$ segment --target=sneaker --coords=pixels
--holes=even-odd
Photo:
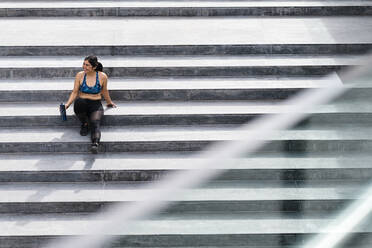
[[[97,154],[98,152],[98,143],[93,143],[91,146],[91,151],[93,154]]]
[[[82,136],[87,136],[89,131],[88,128],[88,123],[85,123],[81,125],[80,134]]]

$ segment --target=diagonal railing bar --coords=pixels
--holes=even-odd
[[[361,196],[358,200],[357,200],[339,215],[335,220],[322,230],[320,230],[319,234],[305,245],[304,248],[334,248],[349,236],[355,228],[367,218],[371,212],[372,208],[372,184],[367,189]]]
[[[280,110],[278,114],[270,115],[259,118],[247,124],[236,130],[240,135],[234,137],[229,141],[214,143],[207,149],[196,155],[199,158],[206,158],[194,164],[194,169],[172,173],[160,181],[152,183],[143,188],[144,190],[136,196],[137,201],[129,204],[119,203],[111,207],[107,212],[96,215],[97,218],[105,220],[99,224],[92,226],[85,235],[75,238],[68,238],[50,243],[46,248],[60,248],[64,247],[87,248],[98,248],[111,239],[113,235],[117,234],[133,220],[140,219],[155,213],[164,208],[171,203],[172,199],[180,190],[194,187],[217,176],[224,171],[224,160],[241,156],[243,154],[252,153],[264,145],[276,131],[291,127],[311,113],[312,109],[321,104],[324,104],[344,93],[348,88],[342,83],[346,80],[351,80],[355,77],[364,73],[368,73],[370,69],[368,66],[372,62],[369,60],[362,66],[348,73],[339,75],[334,73],[327,77],[327,83],[321,88],[307,90],[280,104]]]

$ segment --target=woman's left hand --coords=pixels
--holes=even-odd
[[[112,102],[111,103],[107,103],[106,107],[107,106],[108,107],[115,108],[118,106]]]

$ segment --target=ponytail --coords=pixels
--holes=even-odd
[[[97,62],[97,65],[95,70],[97,71],[101,71],[102,73],[103,69],[103,65],[99,62]]]

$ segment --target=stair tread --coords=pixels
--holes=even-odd
[[[153,126],[149,127],[102,127],[102,142],[153,142],[176,141],[213,141],[241,139],[243,133],[234,131],[235,126],[179,126],[175,127],[159,126]],[[88,142],[91,137],[84,137],[79,135],[78,128],[67,128],[30,128],[26,129],[8,128],[4,128],[0,130],[0,143],[31,143],[38,142],[42,143],[67,142]],[[361,128],[354,125],[346,128],[337,129],[333,128],[314,130],[293,130],[277,131],[269,140],[276,141],[296,140],[339,141],[355,140],[364,141],[372,140],[372,131],[369,127],[365,128]]]
[[[193,201],[197,202],[204,201],[271,201],[294,200],[330,200],[357,199],[365,183],[357,181],[347,181],[343,180],[332,182],[307,182],[303,185],[286,184],[279,181],[274,181],[260,180],[262,181],[240,182],[223,182],[215,183],[197,189],[181,190],[169,198],[172,201]],[[138,183],[65,183],[61,184],[55,183],[14,183],[12,184],[0,184],[0,203],[41,202],[41,203],[56,202],[122,202],[139,201],[153,192],[153,186],[147,187]]]
[[[141,170],[169,170],[190,169],[195,168],[196,163],[205,161],[205,159],[199,158],[186,153],[174,153],[170,154],[164,153],[112,153],[108,154],[101,154],[95,155],[93,160],[91,154],[46,154],[42,155],[38,154],[20,154],[16,156],[10,155],[0,154],[0,162],[1,160],[0,172],[15,172],[19,171],[26,172],[56,171],[63,172],[86,171],[102,171],[119,170],[121,171],[132,170],[136,171]],[[287,170],[302,169],[306,170],[315,169],[321,170],[332,169],[342,170],[343,169],[368,169],[372,168],[370,162],[372,158],[367,154],[350,155],[344,156],[339,155],[317,156],[314,154],[308,155],[304,155],[300,157],[286,154],[266,154],[262,156],[256,155],[247,158],[231,159],[229,163],[222,167],[226,169],[237,169],[252,170],[256,169],[267,170]]]
[[[102,101],[105,111],[105,115],[133,115],[137,116],[146,115],[189,115],[196,114],[200,115],[217,114],[272,114],[283,112],[281,104],[276,102],[234,101],[229,101],[219,102],[215,101],[195,102],[124,102],[116,101],[118,108],[107,108],[104,101]],[[39,116],[59,116],[59,103],[46,102],[44,103],[36,102],[38,103],[2,103],[0,106],[0,117],[5,116],[13,117],[20,116],[33,116],[36,118]],[[372,107],[361,101],[360,103],[352,102],[339,103],[323,105],[308,112],[313,114],[324,113],[372,113]],[[72,106],[67,111],[68,118],[75,118]]]
[[[275,18],[270,17],[266,18],[259,17],[253,18],[229,18],[225,17],[217,18],[96,18],[29,18],[5,18],[0,20],[0,28],[3,32],[0,38],[0,43],[4,46],[38,46],[51,45],[55,46],[66,45],[80,46],[85,45],[168,45],[245,44],[311,44],[372,43],[372,34],[369,30],[372,22],[372,17],[322,17],[306,18],[302,17],[294,18]],[[96,30],[100,30],[100,35],[96,35]],[[18,38],[19,33],[22,33],[22,39]],[[64,66],[62,60],[58,66]]]
[[[176,219],[144,220],[131,223],[127,226],[114,231],[111,229],[106,229],[105,234],[132,235],[201,235],[243,234],[308,234],[317,233],[330,224],[330,218],[288,218],[284,217],[280,219],[230,219],[226,218],[220,219],[213,218],[209,220],[207,216],[204,220]],[[38,216],[5,217],[0,219],[0,236],[23,236],[74,235],[87,234],[91,227],[100,224],[104,224],[104,220],[94,219],[92,220],[87,217],[57,216]],[[352,229],[352,232],[371,232],[372,228],[369,224]]]
[[[215,78],[211,79],[195,78],[181,79],[183,78],[167,79],[138,79],[128,78],[124,79],[116,78],[109,78],[109,90],[159,90],[194,89],[281,89],[304,88],[315,88],[324,86],[329,80],[319,77],[312,77],[310,76],[306,78],[301,77],[285,78],[248,78],[244,79],[238,78]],[[0,91],[19,91],[36,90],[40,91],[61,90],[72,90],[74,80],[73,78],[67,79],[61,78],[63,79],[54,78],[56,79],[43,79],[33,80],[29,79],[21,80],[0,80]],[[372,84],[368,82],[361,82],[353,85],[353,87],[364,88],[372,88]]]
[[[372,2],[363,0],[343,1],[330,0],[324,1],[315,0],[309,1],[274,1],[270,0],[262,1],[226,1],[212,1],[208,0],[204,1],[174,1],[170,0],[164,1],[139,1],[133,0],[131,1],[88,1],[90,2],[82,1],[73,1],[75,2],[67,1],[19,1],[15,2],[11,1],[4,1],[0,4],[0,8],[75,8],[84,8],[125,7],[313,7],[336,6],[372,6]]]
[[[305,55],[293,56],[272,55],[268,56],[187,56],[167,57],[163,56],[153,57],[103,56],[99,58],[105,67],[215,67],[222,66],[226,67],[249,66],[309,66],[354,65],[363,63],[360,55],[333,55],[321,56]],[[52,56],[48,57],[44,56],[32,56],[22,57],[24,56],[10,57],[0,57],[0,68],[51,68],[56,67],[60,68],[73,67],[80,67],[84,58],[75,56],[60,56],[56,57]]]

